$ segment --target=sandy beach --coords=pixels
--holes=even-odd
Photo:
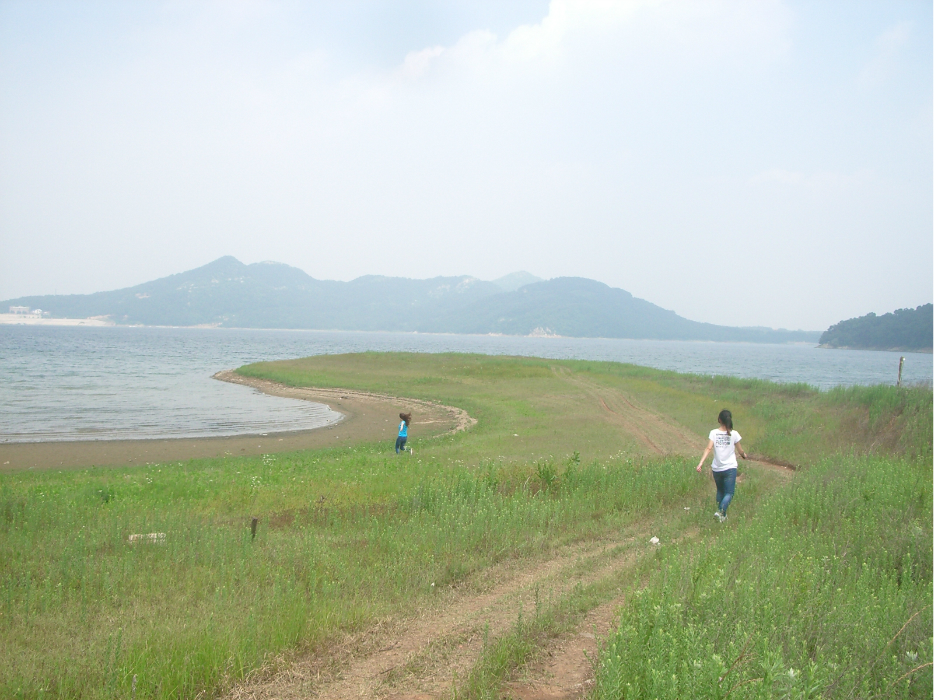
[[[312,430],[209,438],[84,441],[26,443],[0,443],[0,471],[31,469],[66,469],[99,466],[107,467],[150,464],[192,459],[267,454],[381,441],[386,441],[387,450],[391,449],[395,439],[399,412],[411,411],[414,417],[410,435],[414,438],[430,437],[465,429],[476,422],[462,410],[424,401],[351,390],[289,387],[272,382],[242,377],[227,369],[214,375],[217,380],[245,385],[271,395],[302,399],[326,404],[345,417],[337,424]]]

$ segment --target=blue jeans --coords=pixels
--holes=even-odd
[[[398,436],[395,445],[395,451],[397,454],[400,452],[400,448],[403,452],[405,449],[405,444],[408,438],[404,436]]]
[[[719,511],[725,515],[734,494],[737,472],[737,468],[733,468],[719,472],[712,472],[717,489],[717,503]]]

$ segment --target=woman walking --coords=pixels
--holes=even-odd
[[[734,495],[737,471],[736,452],[745,460],[748,456],[740,445],[741,435],[733,429],[732,416],[729,410],[723,409],[718,416],[719,428],[712,430],[709,434],[708,444],[696,469],[698,473],[702,472],[703,464],[713,449],[714,455],[711,467],[717,490],[717,501],[718,509],[714,514],[721,523],[727,520],[727,509]]]
[[[407,439],[407,430],[412,418],[411,413],[400,413],[399,416],[402,422],[400,423],[398,435],[395,446],[395,450],[398,455],[401,449],[404,453]],[[414,450],[410,449],[410,453],[414,454]]]

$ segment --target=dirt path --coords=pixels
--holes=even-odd
[[[502,689],[502,695],[513,700],[583,700],[593,687],[595,662],[598,658],[598,643],[613,630],[619,610],[626,602],[626,597],[621,595],[603,603],[589,611],[577,629],[554,640],[530,663],[515,674],[515,679],[506,683]],[[781,483],[788,483],[794,475],[795,468],[785,463],[771,460],[750,459],[744,465],[744,470],[749,467],[767,470],[779,477]],[[697,533],[688,531],[683,539],[693,539]]]
[[[275,675],[241,685],[228,696],[230,700],[285,698],[388,698],[406,700],[449,697],[456,683],[463,681],[482,653],[485,638],[493,639],[509,631],[521,614],[532,615],[538,603],[557,599],[578,585],[585,585],[630,565],[640,554],[651,550],[647,535],[642,533],[614,541],[607,540],[568,546],[554,552],[551,558],[530,567],[519,562],[506,563],[478,575],[476,583],[443,593],[443,598],[416,617],[384,620],[362,634],[345,638],[325,652],[293,663]]]
[[[598,656],[598,642],[612,631],[619,609],[625,602],[625,598],[620,596],[598,606],[589,612],[578,629],[558,639],[540,654],[538,658],[517,674],[518,679],[505,684],[502,695],[518,700],[574,700],[585,698],[593,684],[594,662]]]
[[[640,405],[622,391],[607,386],[573,373],[567,367],[553,366],[552,371],[563,380],[576,387],[601,406],[607,420],[622,431],[635,437],[651,452],[658,455],[673,454],[700,454],[706,443],[703,437],[674,422],[671,418],[659,415]]]

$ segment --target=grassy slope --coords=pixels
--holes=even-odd
[[[931,697],[931,466],[879,457],[835,458],[823,460],[798,477],[793,487],[778,493],[749,517],[701,549],[669,548],[660,554],[655,574],[624,613],[620,627],[603,648],[596,698],[809,698],[927,698]]]
[[[877,389],[825,393],[758,382],[691,377],[616,364],[455,355],[362,354],[248,366],[240,371],[292,384],[357,388],[439,401],[463,407],[480,422],[467,434],[420,442],[414,429],[415,458],[396,458],[386,445],[109,470],[0,476],[0,625],[5,641],[0,674],[0,695],[7,697],[105,697],[126,695],[136,674],[139,698],[190,696],[224,687],[278,652],[318,646],[342,630],[358,628],[376,618],[430,604],[439,587],[461,581],[504,558],[541,558],[561,542],[606,535],[637,521],[664,516],[674,503],[702,503],[710,498],[708,482],[695,478],[688,458],[644,459],[639,441],[607,422],[602,407],[554,369],[632,396],[704,436],[721,406],[730,405],[750,449],[800,463],[836,453],[841,444],[860,454],[930,455],[930,393]],[[773,488],[769,474],[752,472],[734,511],[740,516]],[[127,546],[128,533],[167,532],[163,546]],[[259,535],[251,544],[246,526],[251,515],[260,516]],[[930,542],[930,522],[921,533]]]
[[[931,697],[932,626],[931,605],[931,395],[929,390],[896,390],[890,387],[839,389],[821,394],[802,388],[715,379],[727,404],[747,407],[754,420],[744,434],[755,436],[754,449],[804,465],[791,488],[776,494],[740,524],[701,549],[672,547],[659,554],[656,571],[635,601],[624,612],[620,628],[603,649],[595,698],[684,698]],[[687,423],[691,417],[661,393],[655,401]],[[747,386],[757,386],[761,397],[756,405],[748,405]],[[672,387],[692,380],[675,378],[664,382]]]

